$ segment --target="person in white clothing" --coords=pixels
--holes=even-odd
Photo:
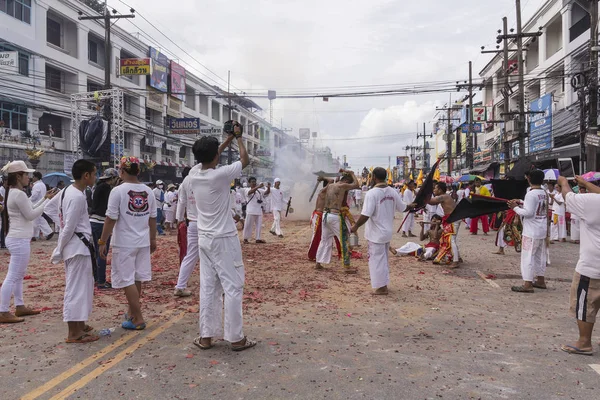
[[[187,284],[192,273],[199,260],[196,201],[191,187],[189,174],[193,171],[197,171],[201,169],[202,165],[197,163],[190,171],[184,179],[179,189],[179,195],[176,219],[176,227],[181,223],[187,223],[187,251],[181,263],[177,282],[174,292],[174,297],[188,297],[192,295],[191,291],[187,290]]]
[[[566,211],[565,202],[561,192],[561,185],[557,184],[555,187],[555,192],[550,192],[549,196],[552,207],[551,236],[551,242],[558,241],[566,242],[566,238],[567,234],[566,229]]]
[[[205,136],[196,141],[193,147],[194,156],[202,165],[201,169],[190,172],[189,177],[196,201],[198,216],[198,241],[200,256],[200,314],[199,325],[200,335],[192,342],[203,351],[213,347],[212,339],[216,337],[221,337],[230,342],[232,351],[241,351],[255,346],[257,342],[247,338],[243,331],[243,313],[242,308],[245,274],[240,244],[228,200],[231,181],[239,177],[242,171],[250,162],[242,137],[242,126],[236,122],[227,123],[233,129],[227,129],[229,136],[220,146],[217,138],[213,136]],[[229,165],[216,168],[221,154],[230,144],[236,138],[241,159]]]
[[[35,171],[32,178],[33,184],[31,192],[30,200],[32,204],[36,204],[42,199],[43,199],[47,192],[46,185],[42,180],[42,175],[39,171]],[[46,240],[50,240],[54,234],[48,223],[44,218],[45,217],[40,216],[34,221],[34,225],[33,240],[39,239],[41,233]]]
[[[412,229],[414,225],[414,217],[415,217],[414,213],[408,212],[405,216],[404,224],[402,226],[402,237],[417,237],[412,233]],[[402,199],[405,204],[413,204],[415,197],[415,181],[411,181],[407,184],[407,188],[404,192]]]
[[[3,228],[6,235],[6,245],[10,253],[10,260],[7,273],[0,290],[0,323],[16,323],[24,321],[23,316],[35,315],[41,312],[24,306],[23,293],[23,281],[29,261],[31,253],[30,249],[34,226],[33,221],[43,213],[45,204],[56,194],[56,190],[49,191],[33,206],[22,189],[30,183],[28,174],[35,171],[28,167],[24,161],[17,160],[9,163],[2,169],[2,173],[7,174],[8,186],[5,197],[5,207],[2,213]],[[16,309],[15,314],[9,313],[10,301],[13,296]]]
[[[271,204],[274,221],[270,230],[270,234],[276,235],[280,238],[284,238],[281,228],[281,218],[282,210],[285,204],[284,199],[283,191],[280,189],[281,181],[279,178],[275,178],[274,183],[274,187],[270,191]]]
[[[85,189],[89,186],[93,186],[96,179],[96,168],[94,163],[88,160],[80,159],[73,164],[72,173],[75,182],[61,192],[59,206],[61,232],[57,245],[52,254],[51,261],[54,265],[64,260],[65,278],[65,287],[63,311],[63,321],[67,322],[68,332],[66,343],[90,343],[98,340],[100,336],[89,333],[93,328],[86,324],[89,319],[92,310],[94,290],[93,261],[95,261],[95,253],[92,236],[91,224],[88,216]]]
[[[162,225],[163,223],[163,208],[165,199],[164,184],[162,180],[157,180],[155,186],[157,186],[153,189],[153,193],[155,201],[157,208],[157,216],[156,218],[158,235],[165,235]]]
[[[558,181],[562,189],[562,194],[566,201],[567,207],[571,214],[576,214],[580,222],[581,240],[579,255],[571,285],[570,294],[570,311],[577,321],[579,336],[578,340],[572,344],[561,345],[561,350],[572,354],[587,355],[593,355],[594,347],[592,343],[592,334],[597,314],[600,309],[600,258],[600,187],[588,182],[578,176],[575,179],[580,188],[580,194],[576,194],[571,191],[566,178],[560,176]],[[585,193],[581,192],[582,187],[586,188]]]
[[[169,183],[165,196],[165,200],[163,205],[163,209],[164,221],[167,232],[171,232],[175,226],[175,216],[177,204],[177,197],[175,193],[175,185]]]
[[[113,288],[124,289],[129,308],[125,320],[122,324],[122,328],[129,330],[140,330],[145,329],[146,325],[141,311],[140,298],[142,291],[142,283],[150,281],[152,276],[151,259],[151,253],[156,250],[156,225],[157,209],[154,195],[149,187],[139,182],[140,162],[136,157],[122,157],[120,163],[120,176],[123,183],[111,190],[109,198],[104,227],[98,243],[101,257],[106,258],[107,249],[106,244],[112,233],[112,255],[111,282]]]
[[[261,237],[263,214],[263,210],[262,206],[265,200],[265,196],[269,196],[271,187],[269,182],[266,189],[264,189],[264,184],[257,185],[256,178],[250,176],[249,181],[250,187],[246,189],[246,193],[245,195],[247,199],[246,212],[246,218],[243,233],[243,237],[244,243],[248,244],[252,235],[253,227],[256,226],[255,235],[256,243],[266,243]]]
[[[569,205],[567,203],[567,211],[571,213],[571,227],[570,236],[571,242],[576,244],[580,244],[580,229],[581,221],[579,217],[569,209]],[[579,194],[587,194],[587,188],[582,186],[583,187],[579,187]]]
[[[532,170],[529,176],[531,186],[531,190],[527,193],[523,202],[519,200],[510,200],[507,205],[511,208],[521,217],[523,226],[521,260],[521,271],[524,284],[521,286],[514,286],[510,289],[515,292],[528,293],[533,293],[535,288],[546,289],[545,276],[547,251],[546,247],[548,214],[548,202],[547,195],[541,186],[544,179],[544,172],[540,170]]]
[[[0,173],[0,216],[5,207],[5,200],[7,183],[7,179],[2,177]],[[2,218],[0,218],[0,249],[6,249],[4,228],[2,222]]]
[[[363,206],[363,190],[362,188],[358,188],[358,189],[351,191],[354,195],[355,202],[356,204],[356,208],[360,210]]]
[[[366,223],[364,238],[368,241],[368,259],[371,282],[375,295],[388,295],[389,273],[388,252],[394,229],[394,218],[395,212],[404,212],[410,210],[397,192],[386,184],[387,172],[383,167],[376,167],[373,171],[375,186],[370,190],[366,194],[361,215],[352,228],[352,233],[356,233],[360,227]]]
[[[465,198],[469,199],[471,194],[471,184],[467,184],[465,189],[464,190],[464,194]],[[471,230],[470,229],[471,218],[466,218],[465,220],[466,228],[467,230]],[[463,183],[461,183],[461,186],[465,184]]]

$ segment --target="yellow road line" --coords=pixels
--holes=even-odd
[[[142,347],[183,318],[188,312],[183,312],[178,315],[157,328],[148,335],[143,337],[138,341],[129,346],[104,363],[87,374],[50,399],[51,400],[64,399],[73,394],[78,390],[84,387],[99,376],[122,361],[126,357]]]
[[[485,281],[495,288],[500,288],[500,286],[495,282],[489,279],[480,271],[475,271],[477,274],[479,276]]]
[[[600,374],[600,364],[591,364],[589,365],[596,373]]]

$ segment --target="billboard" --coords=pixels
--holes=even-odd
[[[19,60],[18,52],[14,51],[4,51],[0,53],[0,70],[3,70],[7,72],[18,72],[18,58]]]
[[[531,114],[529,120],[530,129],[529,146],[529,153],[539,152],[552,149],[552,94],[546,94],[530,103],[530,111],[535,112],[541,112]]]
[[[169,119],[169,128],[172,134],[200,134],[200,118],[177,118],[175,119]]]
[[[168,71],[169,61],[167,57],[162,53],[153,47],[149,47],[149,56],[151,61],[150,66],[150,72],[149,85],[154,88],[162,92],[167,92],[168,88],[167,82],[168,78]]]
[[[185,100],[186,82],[186,72],[184,67],[173,61],[170,61],[170,92],[172,96],[178,99],[183,101]]]
[[[302,140],[310,140],[311,134],[311,133],[310,129],[306,128],[300,128],[299,131],[299,139]]]
[[[473,123],[472,126],[472,132],[475,133],[482,133],[483,129],[483,124],[481,123]],[[461,126],[461,132],[464,133],[468,133],[469,131],[469,125],[468,123]]]
[[[146,75],[150,74],[150,58],[132,58],[128,59],[120,59],[119,63],[120,65],[120,75]]]

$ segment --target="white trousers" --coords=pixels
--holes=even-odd
[[[433,247],[425,247],[423,255],[423,259],[428,260],[433,259],[438,250],[439,249],[437,249]]]
[[[415,217],[414,213],[407,213],[409,214],[405,221],[402,227],[402,231],[403,233],[407,233],[411,232],[414,224],[414,217]]]
[[[64,297],[63,314],[63,322],[84,322],[88,320],[92,310],[94,290],[94,280],[92,268],[91,256],[78,255],[65,261],[65,276],[66,280]]]
[[[522,236],[521,267],[521,272],[524,281],[533,282],[534,277],[538,276],[542,277],[545,276],[547,251],[546,246],[545,239],[534,239],[526,236]]]
[[[329,264],[331,260],[333,241],[334,236],[338,238],[341,243],[340,232],[340,216],[337,214],[330,214],[324,214],[322,224],[321,240],[316,255],[316,262],[322,264]]]
[[[505,227],[503,226],[504,227],[500,228],[497,235],[496,246],[502,248],[508,247],[504,239],[504,237]]]
[[[52,233],[53,231],[46,220],[41,216],[34,220],[34,230],[33,237],[37,239],[39,238],[40,232],[42,233],[44,237],[45,237]]]
[[[554,219],[556,214],[552,214],[551,233],[551,240],[555,241],[556,240],[561,240],[566,238],[566,220],[565,216],[557,216],[558,220],[558,224],[554,224]]]
[[[389,243],[380,244],[368,241],[368,262],[371,282],[372,288],[377,289],[389,285],[389,272],[388,255]]]
[[[188,281],[199,259],[198,240],[197,221],[189,221],[187,228],[187,252],[181,263],[176,289],[186,289]]]
[[[245,274],[240,243],[237,236],[215,238],[204,236],[199,237],[198,242],[200,261],[200,313],[199,324],[201,337],[222,338],[230,342],[236,342],[244,339],[242,305]],[[223,318],[223,293],[224,297],[224,330],[222,324]]]
[[[167,210],[163,210],[164,218],[165,218],[165,222],[172,224],[174,224],[175,220],[175,212],[174,207],[171,207],[171,208]]]
[[[30,238],[13,238],[7,237],[5,241],[7,247],[10,253],[10,260],[7,274],[0,289],[0,312],[8,312],[9,310],[11,297],[14,297],[14,306],[20,306],[24,305],[23,294],[23,281],[30,258]]]
[[[280,225],[281,219],[281,211],[279,210],[274,210],[272,211],[274,219],[271,229],[269,230],[276,233],[276,235],[282,235],[281,224]]]
[[[256,225],[255,237],[256,241],[261,239],[261,235],[263,215],[251,215],[247,214],[244,226],[243,235],[243,240],[250,240],[252,236],[253,226]]]
[[[572,216],[571,221],[571,240],[575,241],[576,240],[580,240],[580,220],[578,219],[574,219]]]

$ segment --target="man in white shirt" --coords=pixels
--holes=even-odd
[[[519,200],[512,200],[508,202],[508,206],[514,210],[521,218],[523,226],[521,260],[521,270],[524,283],[523,286],[514,286],[510,289],[515,292],[526,293],[533,293],[535,288],[546,289],[545,279],[545,275],[547,256],[547,243],[548,203],[547,194],[541,186],[544,179],[544,173],[540,170],[532,170],[529,175],[531,187],[531,190],[527,193],[523,202]]]
[[[414,220],[415,214],[409,212],[404,221],[404,223],[402,226],[402,237],[417,237],[412,233],[412,229],[414,225]],[[402,199],[404,204],[413,204],[415,197],[415,182],[411,181],[407,184],[407,188],[403,194]]]
[[[245,195],[247,199],[246,212],[246,218],[243,233],[243,237],[244,243],[248,243],[252,236],[253,226],[256,226],[255,235],[256,243],[259,244],[266,243],[261,237],[263,214],[262,206],[265,200],[265,197],[270,194],[270,181],[268,184],[267,189],[264,189],[264,184],[257,185],[256,178],[250,176],[249,181],[250,188],[247,188]]]
[[[228,132],[229,136],[220,146],[217,138],[213,136],[205,136],[196,141],[193,147],[194,156],[202,165],[201,169],[189,172],[190,184],[196,200],[198,215],[198,238],[200,256],[200,336],[194,340],[194,344],[203,350],[211,349],[213,337],[222,337],[231,343],[232,350],[239,351],[255,346],[256,342],[244,336],[242,306],[245,275],[241,248],[229,203],[229,192],[231,181],[239,177],[242,171],[249,163],[249,157],[242,139],[242,126],[234,121],[233,129]],[[241,159],[229,165],[217,168],[220,155],[230,144],[236,138]]]
[[[60,198],[59,209],[61,233],[51,258],[52,264],[57,264],[64,259],[65,276],[66,280],[65,287],[63,313],[63,321],[67,322],[68,330],[67,343],[87,343],[99,340],[99,336],[89,333],[93,329],[86,324],[92,311],[94,288],[94,279],[93,272],[95,257],[95,253],[92,242],[92,232],[87,210],[87,200],[84,194],[86,187],[94,185],[96,178],[96,168],[93,162],[81,159],[73,163],[72,174],[75,182],[56,196]]]
[[[362,188],[358,188],[360,189],[353,190],[352,192],[354,195],[356,206],[357,209],[361,209],[363,206],[363,196]]]
[[[41,200],[46,194],[46,186],[42,179],[42,175],[39,171],[33,172],[33,179],[32,177],[33,184],[31,192],[30,200],[34,205]],[[39,239],[40,233],[41,232],[43,236],[47,240],[51,239],[54,234],[47,221],[41,216],[34,221],[34,229],[33,238],[34,240]]]
[[[7,179],[2,179],[4,178],[0,177],[0,216],[5,206],[5,199],[6,193]],[[0,249],[6,249],[5,240],[4,228],[2,225],[2,218],[0,218]]]
[[[368,261],[372,286],[375,295],[388,295],[389,274],[388,251],[394,228],[394,216],[396,211],[403,212],[410,210],[398,193],[386,184],[387,172],[383,167],[376,167],[373,171],[373,175],[376,185],[366,193],[361,215],[351,230],[355,234],[361,226],[366,223],[365,232],[365,238],[368,242]]]
[[[270,231],[271,234],[276,235],[280,238],[283,238],[283,234],[281,228],[281,215],[284,205],[283,192],[280,188],[281,181],[279,178],[275,178],[274,183],[274,187],[270,191],[271,204],[274,221]]]
[[[163,208],[164,223],[166,228],[169,233],[173,230],[175,223],[175,216],[177,204],[177,196],[175,192],[175,185],[169,184],[167,188],[167,192],[165,194]]]
[[[156,218],[158,235],[165,235],[162,225],[163,221],[163,207],[165,199],[164,184],[162,180],[156,180],[156,186],[153,190],[153,196],[154,196],[157,209],[157,216]]]
[[[597,314],[600,308],[600,255],[600,187],[586,181],[580,177],[576,177],[576,181],[581,188],[585,187],[587,193],[574,194],[571,190],[565,177],[559,177],[558,182],[561,186],[563,195],[570,213],[575,214],[579,217],[581,234],[579,259],[576,266],[570,292],[570,309],[576,318],[579,332],[579,339],[572,345],[563,345],[561,349],[571,354],[593,355],[592,334]]]
[[[580,228],[581,222],[579,218],[576,214],[572,213],[567,205],[567,211],[571,213],[571,225],[570,236],[571,242],[576,244],[580,244]],[[579,186],[579,194],[587,194],[587,188],[583,186]]]
[[[554,190],[549,193],[550,202],[552,209],[551,233],[550,238],[551,242],[558,241],[566,242],[566,238],[567,234],[566,229],[566,211],[565,202],[561,192],[562,189],[560,184],[554,185]]]
[[[179,195],[176,219],[176,226],[187,221],[187,251],[181,263],[178,279],[174,292],[174,297],[188,297],[192,295],[191,291],[186,290],[188,281],[199,259],[197,220],[197,213],[196,202],[193,191],[191,187],[189,173],[188,173],[179,188]],[[200,170],[203,165],[199,164],[191,168],[190,172]]]
[[[98,241],[101,257],[106,258],[106,243],[111,233],[112,255],[111,282],[114,289],[123,288],[129,305],[129,309],[122,327],[128,330],[143,330],[146,326],[141,309],[140,298],[142,290],[142,283],[150,281],[152,276],[151,259],[151,253],[156,250],[156,226],[157,208],[154,194],[149,187],[139,182],[140,162],[136,157],[122,157],[120,164],[120,173],[123,183],[115,188],[110,192],[104,227],[101,237]]]

